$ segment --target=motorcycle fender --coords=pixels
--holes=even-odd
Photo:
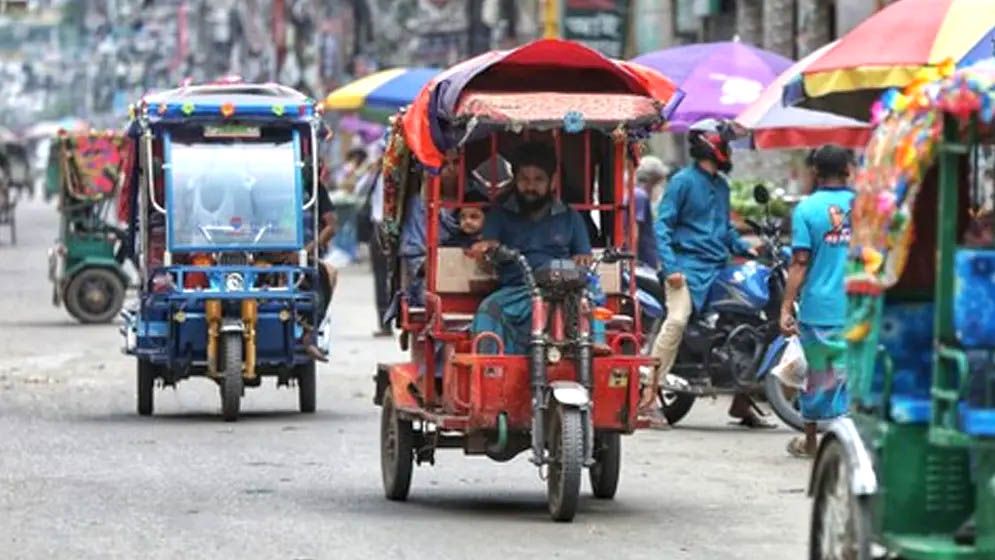
[[[579,383],[571,381],[555,381],[550,383],[550,392],[551,398],[562,405],[580,408],[587,408],[590,403],[590,396],[588,391],[584,386]]]
[[[851,477],[851,489],[854,495],[865,496],[876,494],[878,490],[878,483],[872,459],[862,440],[854,422],[849,418],[838,418],[830,423],[821,442],[813,465],[818,465],[824,451],[829,443],[834,440],[839,441],[843,448],[846,461]],[[814,496],[814,491],[817,482],[814,476],[809,481],[808,496]]]
[[[223,323],[220,330],[221,333],[230,333],[234,332],[241,333],[244,331],[244,327],[243,323],[241,319],[226,319]]]
[[[781,354],[786,347],[788,341],[783,335],[779,335],[767,348],[757,372],[757,379],[762,380],[770,371],[777,362]]]

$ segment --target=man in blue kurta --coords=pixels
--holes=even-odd
[[[655,229],[661,264],[658,274],[665,291],[667,316],[653,346],[652,354],[659,360],[659,366],[643,394],[641,413],[658,425],[664,423],[654,406],[660,376],[669,373],[675,361],[686,326],[692,313],[702,309],[712,283],[728,262],[731,255],[754,255],[750,246],[740,238],[730,222],[730,188],[722,174],[731,170],[731,154],[726,133],[712,120],[693,125],[688,136],[693,163],[676,174],[669,183],[658,208]],[[770,426],[753,411],[752,403],[746,395],[736,395],[728,412],[746,427],[765,427]]]
[[[851,233],[849,217],[854,194],[848,183],[852,154],[842,147],[827,144],[815,151],[811,156],[818,188],[795,208],[792,219],[792,255],[781,313],[780,323],[783,334],[799,336],[809,370],[805,388],[799,398],[800,410],[805,422],[805,436],[789,441],[788,452],[799,457],[815,456],[817,440],[817,422],[844,415],[847,409],[848,399],[842,331],[846,320],[846,300],[844,288],[844,277]],[[794,301],[800,294],[798,316],[794,315]]]
[[[580,214],[553,196],[552,180],[557,168],[556,154],[551,146],[538,142],[528,142],[518,148],[513,159],[514,189],[502,198],[487,214],[481,241],[473,245],[470,253],[479,258],[499,244],[517,250],[524,256],[534,271],[549,265],[552,260],[572,258],[584,267],[591,263],[591,249],[588,231]],[[479,308],[472,325],[472,333],[493,332],[502,339],[507,354],[523,354],[528,350],[531,321],[531,298],[517,263],[506,263],[499,266],[500,288],[485,298]],[[485,345],[483,351],[494,351],[493,344]]]

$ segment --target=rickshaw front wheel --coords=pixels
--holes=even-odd
[[[295,375],[297,380],[299,403],[299,408],[302,413],[314,413],[316,409],[316,364],[312,361],[307,364],[295,366]]]
[[[382,403],[381,426],[381,463],[382,479],[386,498],[393,501],[406,501],[410,489],[413,467],[414,432],[411,421],[402,419],[394,405],[390,386],[386,386]]]
[[[554,521],[567,522],[573,520],[578,506],[582,471],[584,459],[584,431],[581,411],[575,408],[556,405],[552,414],[548,440],[550,461],[547,482],[547,498],[550,515]]]
[[[810,559],[871,560],[871,524],[870,505],[867,498],[854,495],[851,488],[851,473],[841,444],[833,439],[823,450],[813,471],[815,479],[813,511],[810,532]]]
[[[137,365],[137,411],[140,416],[148,416],[152,415],[154,407],[154,383],[156,375],[156,367],[149,361],[139,359]]]
[[[589,477],[593,494],[596,498],[609,500],[615,497],[620,477],[621,455],[621,435],[616,432],[596,432],[594,442],[594,457],[595,463],[589,468]]]
[[[227,422],[237,421],[240,408],[240,401],[243,391],[242,365],[243,359],[242,334],[237,332],[225,333],[223,340],[224,348],[224,363],[223,374],[220,386],[221,390],[222,410],[223,419]]]

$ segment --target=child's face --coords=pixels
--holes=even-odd
[[[469,236],[474,236],[480,234],[483,228],[484,222],[484,211],[480,208],[462,208],[459,214],[459,227],[462,233]]]

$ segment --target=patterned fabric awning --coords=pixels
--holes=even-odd
[[[78,200],[97,200],[114,196],[120,184],[129,160],[129,151],[130,145],[120,133],[102,133],[63,134],[58,137],[59,163],[60,172],[67,194]]]
[[[949,114],[966,124],[975,116],[982,125],[991,125],[995,111],[995,63],[984,61],[934,82],[918,79],[903,91],[890,90],[883,95],[878,110],[879,123],[870,140],[855,184],[857,192],[852,211],[852,251],[855,265],[848,278],[848,290],[852,292],[867,289],[875,291],[895,285],[904,269],[913,237],[913,212],[923,179],[933,163],[936,149],[942,137],[944,117]]]
[[[501,124],[512,127],[518,124],[528,124],[529,128],[562,127],[567,131],[591,128],[611,130],[623,123],[635,124],[644,122],[648,124],[660,119],[660,104],[647,96],[620,94],[600,94],[547,92],[527,93],[494,93],[472,92],[465,95],[457,105],[457,117],[471,121],[475,119],[480,123]]]

